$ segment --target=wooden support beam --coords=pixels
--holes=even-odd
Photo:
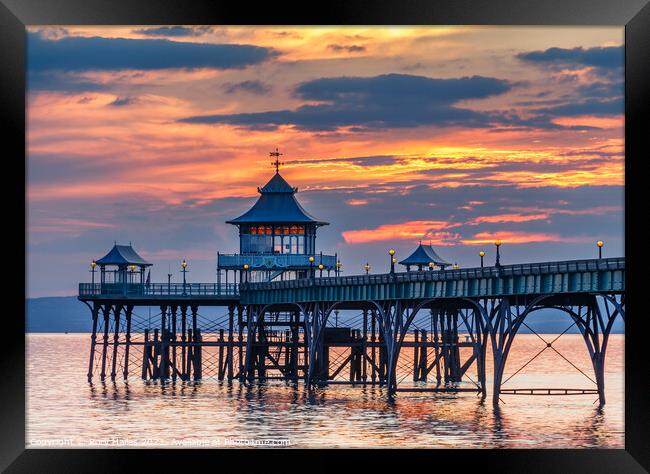
[[[98,303],[94,303],[91,311],[92,315],[92,327],[90,349],[88,369],[87,379],[90,384],[92,381],[95,357],[96,335],[97,330],[98,314],[100,309],[100,305]]]
[[[149,370],[150,352],[151,348],[149,342],[149,329],[145,327],[144,332],[144,341],[143,350],[142,367],[142,371],[141,378],[146,381],[148,374]]]
[[[103,314],[104,328],[103,339],[102,356],[100,378],[101,381],[104,382],[106,373],[106,363],[108,343],[109,320],[110,316],[111,306],[106,304],[103,308]]]
[[[114,327],[113,346],[111,370],[110,377],[112,382],[115,382],[116,377],[117,363],[117,358],[119,338],[119,333],[120,321],[122,309],[122,305],[116,305],[114,309]]]
[[[125,382],[128,378],[129,372],[129,360],[131,341],[131,321],[133,306],[128,304],[125,310],[125,321],[126,327],[124,357],[123,378]]]

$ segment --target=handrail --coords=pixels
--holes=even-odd
[[[567,272],[619,270],[625,270],[625,257],[620,257],[610,258],[532,263],[470,268],[466,269],[450,269],[431,271],[427,270],[366,275],[359,275],[339,277],[321,277],[271,282],[259,282],[243,283],[241,289],[245,291],[266,290],[298,288],[310,286],[331,286],[401,282],[424,281],[459,280],[479,278],[489,278]]]
[[[235,296],[239,294],[237,284],[233,283],[226,284],[208,283],[153,283],[148,284],[132,283],[127,284],[121,283],[79,283],[79,296],[135,296],[139,297],[160,296]]]
[[[251,291],[302,288],[312,286],[331,286],[394,283],[422,281],[460,280],[561,273],[574,273],[588,271],[625,270],[625,257],[612,258],[517,264],[494,267],[480,267],[464,269],[429,270],[368,275],[358,275],[331,277],[319,277],[271,282],[231,283],[152,283],[148,284],[134,283],[79,283],[79,296],[132,296],[136,297],[167,296],[193,297],[198,296],[238,296],[241,291]]]

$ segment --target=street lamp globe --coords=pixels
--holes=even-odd
[[[395,253],[395,250],[391,248],[389,251],[389,253],[392,257]]]
[[[313,256],[310,256],[308,260],[309,260],[310,263],[313,263],[315,259],[314,258]]]
[[[429,262],[428,265],[429,269],[432,270],[433,270],[434,266],[434,262]]]
[[[181,263],[181,266],[184,270],[187,266],[187,263],[185,259],[183,259]]]
[[[484,257],[485,256],[485,252],[484,251],[480,251],[479,254],[480,257]]]

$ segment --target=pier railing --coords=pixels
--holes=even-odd
[[[152,283],[148,284],[132,283],[79,283],[79,296],[84,297],[98,297],[102,296],[111,297],[139,297],[174,296],[172,297],[185,296],[191,297],[200,296],[238,296],[238,285],[233,283],[226,284],[208,283]]]
[[[269,254],[253,255],[231,254],[218,254],[218,267],[226,269],[242,269],[245,263],[252,269],[288,268],[286,267],[306,269],[310,268],[309,255],[283,254]],[[321,262],[325,268],[334,269],[336,264],[336,257],[332,255],[324,255],[316,254],[314,257],[313,267],[317,267]]]
[[[623,292],[625,288],[625,257],[617,258],[564,261],[507,265],[479,268],[405,272],[401,273],[314,278],[268,282],[240,284],[241,300],[243,304],[265,304],[319,301],[359,301],[369,299],[380,300],[394,298],[458,298],[525,294],[529,295],[580,292]]]
[[[586,272],[625,270],[625,257],[616,258],[581,260],[519,264],[463,269],[428,270],[377,274],[331,277],[323,277],[267,282],[258,282],[244,283],[243,288],[250,290],[267,290],[297,288],[309,286],[353,285],[362,284],[424,281],[464,280],[471,279],[499,278],[514,276],[521,276]]]

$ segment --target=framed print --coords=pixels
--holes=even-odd
[[[484,468],[488,464],[506,472],[645,472],[650,464],[648,449],[641,263],[643,163],[647,142],[650,7],[641,0],[619,3],[572,1],[525,5],[515,2],[376,2],[333,2],[316,16],[276,5],[255,8],[208,2],[48,2],[2,0],[2,112],[12,167],[4,183],[23,201],[24,243],[25,263],[17,278],[8,251],[5,266],[26,304],[7,314],[3,450],[2,467],[11,472],[118,470],[130,459],[155,457],[165,463],[235,458],[244,463],[256,457],[267,465],[300,451],[339,464],[327,451],[342,448],[358,462],[381,462],[386,455]]]

